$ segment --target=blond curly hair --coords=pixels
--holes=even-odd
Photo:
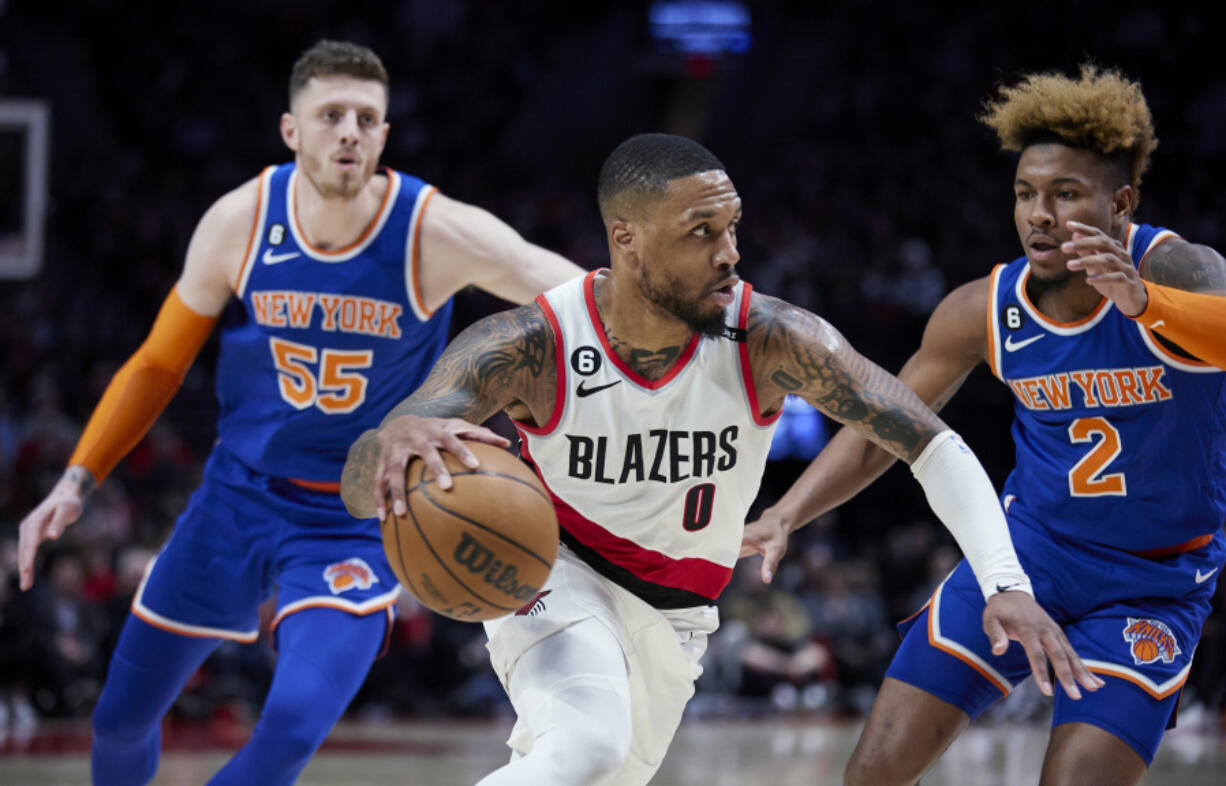
[[[1151,155],[1157,145],[1151,114],[1138,82],[1131,81],[1117,69],[1102,69],[1090,62],[1080,66],[1080,79],[1074,79],[1057,72],[1025,74],[1017,85],[999,87],[999,96],[984,101],[984,112],[977,118],[996,132],[1003,149],[1017,152],[1037,142],[1056,141],[1095,152],[1125,168],[1130,183],[1138,198],[1142,174],[1148,169]]]

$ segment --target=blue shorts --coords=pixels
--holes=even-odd
[[[259,635],[259,606],[271,596],[277,597],[272,629],[287,615],[306,608],[328,607],[359,615],[381,612],[391,618],[400,587],[386,560],[376,519],[356,520],[346,510],[338,494],[307,490],[285,479],[266,477],[243,465],[219,443],[206,463],[202,484],[192,496],[166,544],[151,563],[132,603],[132,613],[150,625],[179,634],[254,642]]]
[[[1226,542],[1221,531],[1203,548],[1161,560],[1153,560],[1115,549],[1071,540],[1010,518],[1010,528],[1019,559],[1032,580],[1037,600],[1063,629],[1073,647],[1089,669],[1105,679],[1107,685],[1077,701],[1056,690],[1053,726],[1077,721],[1097,726],[1122,739],[1150,764],[1165,729],[1173,727],[1180,691],[1186,680],[1226,552]],[[1022,645],[1012,641],[1004,656],[994,656],[981,626],[985,600],[965,559],[938,588],[920,613],[898,625],[905,638],[886,675],[920,688],[964,710],[973,719],[1031,673]]]

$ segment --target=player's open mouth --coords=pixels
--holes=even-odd
[[[713,290],[712,295],[713,299],[722,307],[726,307],[732,303],[734,299],[734,295],[733,291],[738,279],[733,278],[723,285]]]
[[[1046,238],[1036,238],[1029,241],[1027,245],[1029,252],[1029,257],[1033,260],[1043,261],[1051,258],[1059,249],[1059,245],[1056,241]]]
[[[335,159],[335,163],[343,169],[349,170],[352,169],[356,169],[358,165],[358,159],[354,156],[340,156]]]

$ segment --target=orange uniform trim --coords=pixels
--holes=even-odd
[[[416,224],[412,229],[413,234],[412,249],[411,274],[410,278],[413,298],[420,312],[428,317],[432,316],[434,312],[427,308],[423,298],[420,284],[421,230],[424,220],[425,211],[431,198],[437,193],[437,189],[431,188],[425,196],[418,213]]]
[[[297,193],[295,188],[291,195],[292,219],[302,244],[314,254],[324,257],[333,257],[342,255],[356,248],[365,242],[381,221],[389,202],[392,191],[392,174],[384,168],[384,173],[388,178],[388,185],[374,217],[354,242],[340,249],[328,250],[318,248],[311,244],[301,226],[297,211]]]
[[[322,598],[299,605],[294,604],[281,610],[270,623],[269,634],[270,647],[276,652],[276,629],[283,620],[291,614],[311,608],[329,608],[349,613],[355,616],[364,616],[381,611],[386,615],[386,624],[383,643],[375,658],[380,658],[388,651],[395,621],[395,607],[397,598],[393,597],[390,601],[367,608],[359,609],[350,603]]]
[[[194,638],[216,638],[234,641],[246,644],[254,643],[258,638],[258,632],[247,634],[221,631],[207,632],[196,631],[187,626],[179,626],[165,623],[149,615],[134,605],[131,609],[132,614],[147,624],[160,630],[179,635]]]
[[[1177,545],[1149,550],[1131,552],[1134,554],[1149,559],[1160,560],[1197,550],[1209,544],[1213,540],[1214,534],[1206,534]]]
[[[999,337],[997,333],[997,317],[999,285],[1004,265],[999,263],[993,269],[990,275],[989,302],[986,311],[987,333],[987,360],[991,373],[998,378],[1002,378],[998,362]]]
[[[256,242],[257,230],[262,223],[261,219],[262,215],[261,209],[265,186],[275,167],[268,167],[260,174],[257,190],[257,199],[254,216],[242,262],[238,275],[233,284],[232,289],[237,293],[242,284],[247,266],[252,263],[252,252]]]
[[[1011,687],[1002,683],[978,663],[957,650],[944,644],[937,638],[934,626],[934,616],[930,609],[927,628],[929,645],[963,662],[978,673],[1006,696],[1010,693]]]
[[[1132,318],[1208,364],[1226,371],[1226,297],[1186,291],[1144,281],[1149,303],[1140,314]]]
[[[1186,671],[1181,678],[1172,685],[1161,691],[1155,691],[1152,684],[1148,684],[1126,668],[1102,664],[1098,665],[1086,665],[1089,671],[1100,675],[1116,677],[1131,683],[1139,688],[1156,700],[1160,701],[1181,690],[1185,683],[1190,672]]]
[[[895,624],[895,627],[905,624],[915,619],[932,605],[932,598],[930,597],[920,608],[907,617]]]
[[[1043,323],[1053,326],[1067,329],[1081,327],[1094,320],[1107,306],[1111,301],[1105,297],[1100,300],[1091,313],[1077,320],[1066,322],[1058,321],[1044,315],[1029,297],[1026,287],[1026,283],[1031,275],[1028,268],[1023,275],[1021,285],[1019,289],[1021,296]]]
[[[113,377],[87,424],[69,463],[84,466],[100,483],[115,466],[143,437],[178,390],[184,376],[219,319],[195,313],[172,291],[163,305],[146,340]]]
[[[295,478],[287,478],[291,483],[305,489],[318,492],[339,494],[341,487],[340,482],[330,481],[313,481]]]

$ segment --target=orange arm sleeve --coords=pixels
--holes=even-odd
[[[90,418],[70,460],[70,465],[80,465],[89,470],[100,483],[129,451],[140,441],[178,390],[186,373],[218,320],[192,311],[173,289],[163,305],[146,340],[114,376]]]
[[[1206,363],[1226,370],[1226,297],[1186,291],[1145,281],[1148,298],[1147,308],[1133,318],[1168,339]]]

